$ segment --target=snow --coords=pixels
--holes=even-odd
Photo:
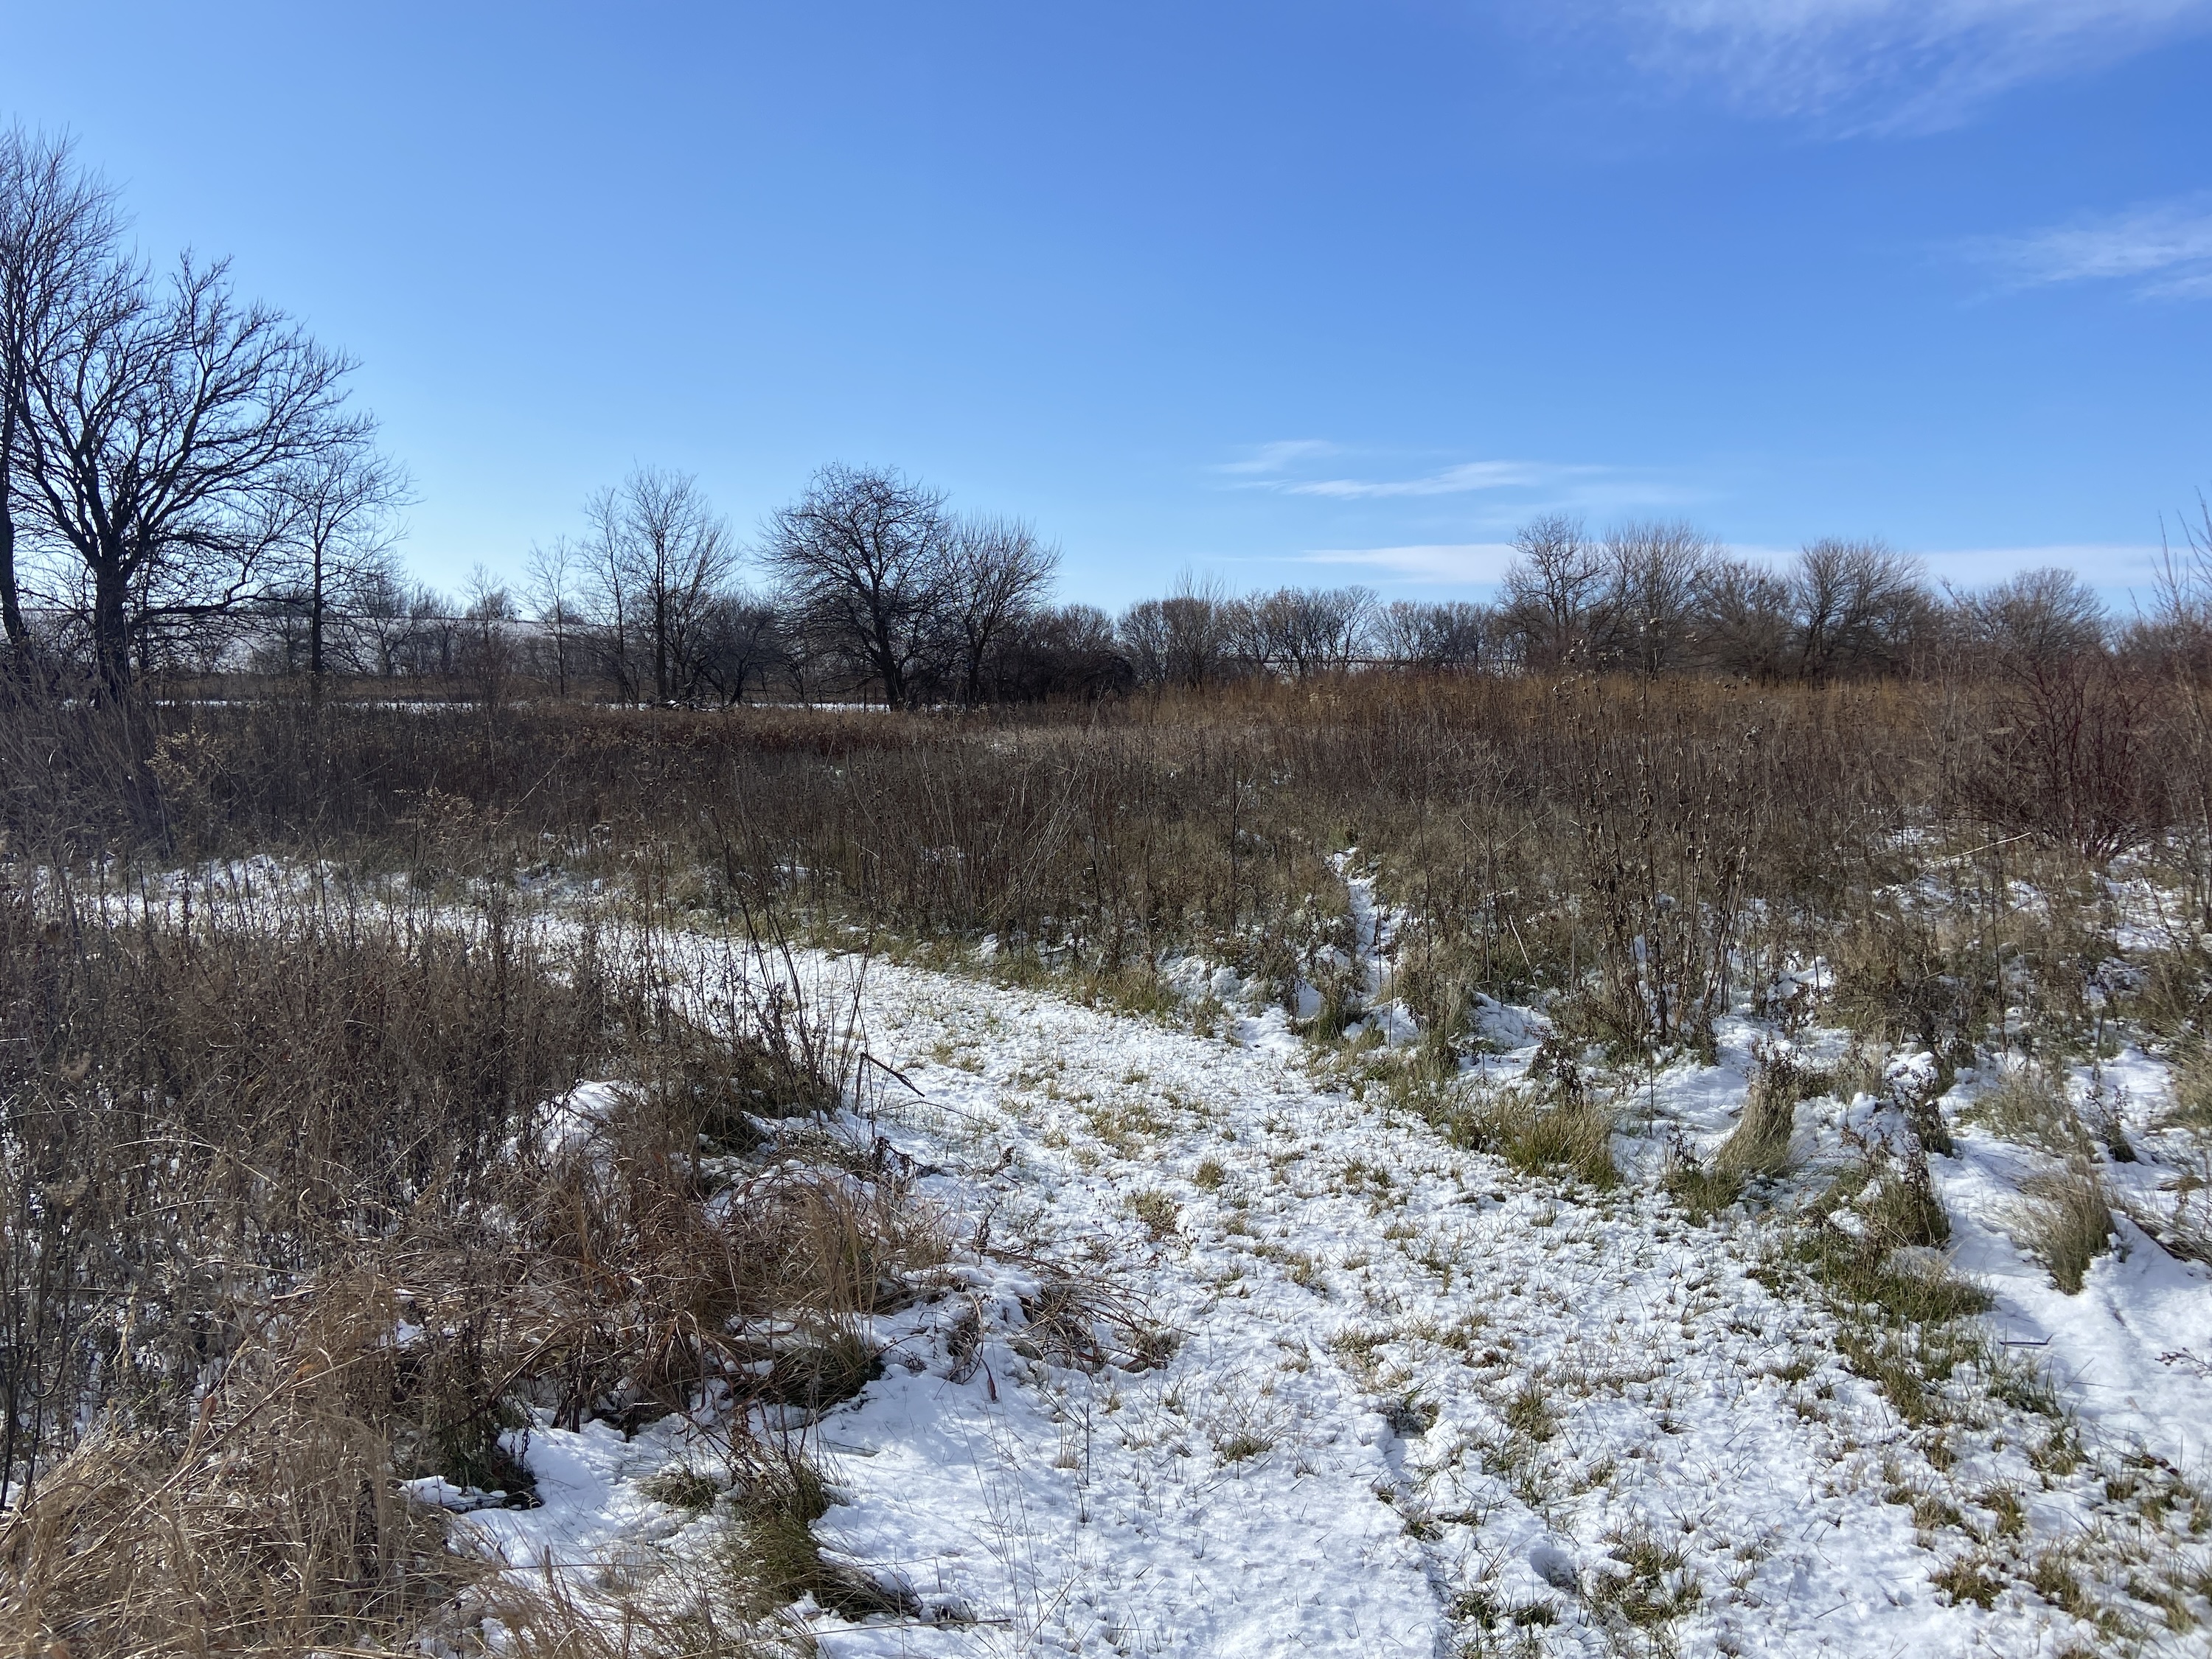
[[[818,1421],[782,1419],[822,1462],[836,1501],[813,1528],[827,1554],[901,1589],[914,1613],[858,1621],[799,1605],[824,1655],[1407,1653],[1499,1650],[1596,1655],[1663,1644],[1680,1653],[2052,1656],[2116,1650],[2106,1632],[2008,1575],[1986,1608],[1937,1584],[1937,1574],[2011,1549],[1994,1495],[2012,1492],[2030,1522],[2027,1548],[2055,1550],[2103,1592],[2171,1567],[2208,1571],[2187,1500],[2160,1519],[2112,1495],[2133,1478],[2212,1478],[2212,1272],[2172,1257],[2124,1215],[2078,1295],[2064,1295],[2016,1240],[2022,1181],[2063,1163],[1996,1137],[1970,1109],[1989,1080],[1965,1075],[1936,1103],[1956,1144],[1927,1164],[1953,1231],[1945,1250],[1899,1252],[1893,1266],[1963,1273],[1992,1298],[1981,1326],[2002,1353],[2045,1373],[2068,1415],[2063,1424],[2008,1405],[1972,1363],[1942,1384],[1951,1420],[1917,1425],[1843,1358],[1837,1313],[1774,1271],[1778,1232],[1856,1147],[1901,1132],[1895,1101],[1925,1101],[1941,1078],[1932,1055],[1893,1056],[1877,1097],[1808,1101],[1796,1120],[1801,1177],[1698,1226],[1662,1192],[1670,1148],[1708,1158],[1735,1126],[1770,1025],[1738,1016],[1717,1021],[1716,1064],[1679,1060],[1620,1080],[1622,1186],[1601,1194],[1455,1147],[1394,1103],[1362,1062],[1316,1048],[1231,969],[1190,958],[1170,975],[1189,999],[1227,1009],[1208,1036],[990,981],[987,957],[972,975],[874,963],[856,1004],[873,1054],[915,1085],[847,1122],[931,1170],[918,1195],[955,1219],[963,1245],[934,1295],[874,1322],[885,1374]],[[708,1549],[716,1522],[655,1502],[646,1483],[673,1466],[714,1467],[716,1426],[704,1410],[624,1436],[604,1422],[518,1437],[541,1503],[515,1510],[433,1480],[410,1487],[507,1566],[598,1583],[617,1564]],[[2077,1101],[2099,1090],[2147,1161],[2097,1167],[2138,1214],[2167,1213],[2185,1155],[2160,1139],[2172,1084],[2164,1061],[2131,1049],[2065,1079]],[[1380,1032],[1384,1054],[1420,1035],[1390,987],[1391,916],[1353,854],[1340,859],[1370,1011],[1346,1035]],[[542,1157],[593,1158],[617,1088],[599,1083],[548,1104],[537,1143]],[[1510,1083],[1548,1031],[1540,1012],[1481,1002],[1482,1073]],[[1090,1357],[1040,1336],[1043,1304],[1070,1287],[1088,1298]],[[2136,1604],[2126,1651],[2204,1653],[2202,1632],[2161,1625]],[[816,1002],[837,1006],[846,965],[818,953],[801,958]],[[1808,1066],[1841,1059],[1844,1033],[1799,1029],[1788,1041]],[[714,946],[696,941],[700,1011],[727,999]],[[225,872],[240,890],[309,878],[251,864]],[[1823,1224],[1864,1235],[1874,1186]],[[2038,1453],[2063,1427],[2083,1443],[2079,1468]],[[1816,997],[1826,969],[1813,963],[1777,979]]]
[[[939,1295],[877,1322],[887,1374],[811,1430],[838,1502],[814,1527],[824,1551],[910,1592],[921,1614],[856,1622],[806,1608],[823,1653],[1438,1654],[1490,1627],[1547,1653],[1608,1653],[1635,1631],[1620,1611],[1661,1601],[1677,1650],[1745,1655],[2056,1653],[2095,1629],[2015,1584],[1986,1609],[1937,1589],[1930,1576],[1977,1548],[1964,1530],[1924,1527],[1898,1492],[2020,1486],[2039,1523],[2083,1534],[2108,1521],[2094,1479],[2038,1476],[2020,1431],[1951,1437],[1947,1475],[1878,1390],[1838,1360],[1831,1316],[1761,1282],[1770,1235],[1741,1213],[1697,1228],[1656,1190],[1662,1131],[1708,1151],[1734,1121],[1759,1028],[1725,1021],[1718,1066],[1679,1064],[1638,1080],[1636,1106],[1654,1133],[1620,1145],[1636,1176],[1604,1196],[1453,1148],[1371,1087],[1315,1066],[1278,1010],[1246,1013],[1224,1041],[969,977],[875,963],[861,1005],[873,1049],[919,1088],[872,1125],[927,1168],[921,1194],[978,1235]],[[2063,1297],[2004,1231],[2014,1151],[1962,1129],[1958,1157],[1930,1160],[1957,1228],[1955,1264],[1991,1288],[1996,1332],[2042,1354],[2088,1437],[2197,1468],[2212,1409],[2206,1275],[2130,1229],[2077,1297]],[[674,1526],[635,1486],[678,1449],[592,1424],[574,1436],[539,1427],[527,1443],[544,1508],[469,1516],[504,1559],[586,1562]],[[1030,1307],[1053,1282],[1111,1287],[1092,1328],[1115,1363],[1078,1364],[1039,1336]],[[1525,1065],[1542,1022],[1525,1010],[1490,1010],[1500,1076]],[[1863,1102],[1802,1109],[1800,1131],[1832,1148]],[[1353,889],[1363,955],[1388,925]],[[1239,993],[1206,969],[1194,989]]]
[[[579,1156],[596,1158],[603,1152],[605,1132],[623,1102],[620,1086],[605,1082],[586,1082],[549,1105],[537,1134],[538,1154],[549,1164]]]
[[[1956,1156],[1930,1160],[1936,1189],[1953,1220],[1954,1263],[1991,1292],[1997,1304],[1991,1318],[2005,1342],[2037,1352],[2083,1420],[2117,1441],[2139,1440],[2156,1447],[2179,1467],[2203,1474],[2212,1467],[2212,1271],[2201,1263],[2173,1259],[2124,1214],[2115,1214],[2116,1249],[2093,1260],[2080,1294],[2066,1296],[2013,1239],[2023,1180],[2063,1165],[2060,1160],[2010,1144],[1969,1124],[1956,1130]],[[2138,1103],[2156,1102],[2166,1092],[2162,1065],[2131,1049],[2100,1068],[2104,1084]],[[2137,1200],[2155,1200],[2160,1165],[2105,1164],[2100,1172],[2109,1185],[2124,1190],[2132,1183]],[[2130,1139],[2146,1144],[2154,1137],[2152,1112],[2138,1108],[2122,1124]],[[1963,1105],[1971,1086],[1954,1090],[1948,1100]],[[2087,1075],[2075,1076],[2073,1092],[2085,1092]]]

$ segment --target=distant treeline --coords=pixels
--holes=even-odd
[[[1784,568],[1741,558],[1682,523],[1628,524],[1595,538],[1574,519],[1547,515],[1522,528],[1495,602],[1384,600],[1366,586],[1287,587],[1240,596],[1191,579],[1116,616],[1052,597],[1056,552],[1019,521],[956,516],[937,494],[890,472],[831,466],[769,525],[759,547],[743,550],[688,478],[643,471],[589,504],[586,533],[533,551],[527,583],[514,588],[479,574],[459,597],[404,581],[388,552],[346,566],[321,606],[282,589],[137,635],[137,660],[186,677],[243,673],[264,679],[337,676],[414,695],[501,698],[520,695],[691,707],[862,699],[898,706],[1027,702],[1359,672],[1698,674],[1769,684],[1927,677],[1954,672],[2036,672],[2063,662],[2203,666],[2209,626],[2198,536],[2191,536],[2148,612],[2116,616],[2075,573],[2045,568],[1969,592],[1934,586],[1917,561],[1875,542],[1820,540]],[[85,616],[57,606],[37,613],[37,649],[51,662],[90,661]]]
[[[150,678],[245,672],[325,684],[333,675],[495,699],[523,690],[642,706],[867,697],[900,707],[1091,697],[1139,689],[1387,669],[1460,672],[1695,672],[1774,683],[1912,675],[1996,653],[2010,663],[2197,652],[2207,617],[2212,521],[2188,538],[2150,616],[2116,619],[2074,574],[2039,570],[1976,593],[1937,590],[1915,561],[1873,541],[1815,541],[1785,569],[1740,558],[1686,524],[1632,523],[1594,537],[1575,519],[1547,515],[1522,528],[1496,603],[1383,601],[1367,587],[1293,588],[1242,596],[1193,579],[1118,616],[1054,599],[1059,552],[1022,520],[952,512],[943,495],[890,470],[826,466],[744,546],[689,477],[645,468],[589,500],[579,532],[533,550],[519,585],[478,574],[458,597],[407,582],[393,553],[410,485],[346,391],[352,365],[274,309],[236,298],[223,264],[184,258],[162,278],[126,245],[116,197],[54,140],[0,133],[0,614],[9,682],[112,698]]]

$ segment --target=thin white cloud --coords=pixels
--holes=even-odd
[[[1760,114],[1814,118],[1858,131],[1917,131],[1956,125],[1995,95],[2025,82],[2099,69],[2172,39],[2212,27],[2212,0],[1617,0],[1614,7],[1642,40],[1638,55],[1645,65],[1679,79],[1716,84],[1739,106]]]
[[[1316,438],[1273,441],[1254,447],[1251,453],[1243,459],[1215,465],[1212,471],[1231,476],[1262,476],[1282,472],[1303,461],[1339,453],[1340,447],[1328,441]]]
[[[1412,476],[1328,476],[1315,462],[1357,452],[1354,447],[1320,440],[1297,440],[1257,446],[1248,457],[1211,468],[1231,488],[1347,503],[1406,501],[1464,496],[1477,499],[1452,509],[1462,530],[1477,532],[1507,526],[1535,512],[1564,511],[1601,515],[1685,507],[1707,499],[1710,492],[1666,480],[1645,470],[1593,464],[1505,459],[1466,460]]]
[[[2113,592],[2132,589],[2147,593],[2155,586],[2161,550],[2154,544],[2051,544],[1924,551],[1921,556],[1931,577],[1957,587],[1970,589],[2000,581],[2028,569],[2056,568],[2075,571],[2094,587]]]
[[[2046,228],[2021,237],[1983,239],[1966,245],[1966,252],[2002,270],[2015,285],[2028,286],[2090,281],[2125,282],[2145,297],[2212,298],[2212,196],[2201,195],[2160,204],[2142,204],[2114,215]]]
[[[1486,584],[1498,581],[1515,554],[1510,543],[1471,543],[1389,546],[1364,549],[1319,550],[1303,554],[1297,562],[1308,564],[1365,567],[1405,580],[1447,584]]]
[[[2064,544],[1935,550],[1919,554],[1931,579],[1964,591],[1983,587],[2033,568],[2055,567],[2076,571],[2092,586],[2116,597],[2130,590],[2147,594],[2155,584],[2160,551],[2154,544]],[[1490,585],[1498,582],[1516,556],[1512,544],[1500,541],[1314,550],[1297,556],[1295,562],[1303,565],[1361,568],[1404,580],[1439,585]],[[1729,546],[1729,553],[1785,569],[1796,559],[1798,549],[1745,544]]]
[[[1378,480],[1341,478],[1290,482],[1279,485],[1285,493],[1343,499],[1365,499],[1449,495],[1494,489],[1540,487],[1571,475],[1601,471],[1588,467],[1569,467],[1516,461],[1474,461],[1459,464],[1417,478]]]

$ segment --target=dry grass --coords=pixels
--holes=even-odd
[[[1778,1177],[1791,1166],[1796,1104],[1819,1085],[1782,1054],[1765,1053],[1749,1080],[1739,1122],[1705,1164],[1679,1152],[1670,1164],[1667,1179],[1669,1189],[1695,1217],[1707,1217],[1734,1204],[1751,1180]]]
[[[1169,1194],[1158,1189],[1147,1189],[1133,1194],[1127,1204],[1129,1212],[1145,1228],[1149,1237],[1156,1243],[1177,1237],[1180,1229],[1180,1206]]]
[[[322,1646],[396,1643],[476,1578],[468,1559],[447,1551],[442,1525],[398,1499],[385,1425],[363,1407],[364,1382],[388,1362],[390,1289],[368,1278],[337,1281],[276,1315],[242,1344],[188,1421],[169,1431],[111,1413],[38,1480],[0,1524],[0,1644],[9,1652],[37,1652],[47,1639],[66,1638],[73,1652],[199,1655],[216,1650],[301,1654]]]
[[[2203,1138],[2212,1139],[2212,1050],[2201,1042],[2191,1042],[2178,1054],[2172,1081],[2173,1107],[2163,1118],[2162,1127],[2186,1129]]]
[[[2013,1229],[2021,1246],[2045,1265],[2059,1290],[2069,1295],[2080,1293],[2091,1262],[2109,1248],[2113,1231],[2110,1195],[2100,1176],[2087,1159],[2075,1159],[2062,1171],[2032,1177],[2022,1183],[2023,1200],[2014,1213]]]
[[[171,898],[72,893],[52,879],[0,893],[0,1099],[4,1099],[4,1477],[14,1501],[0,1521],[0,1640],[17,1652],[59,1638],[81,1653],[304,1652],[389,1644],[443,1614],[476,1576],[397,1484],[422,1474],[529,1501],[527,1476],[503,1436],[539,1410],[569,1425],[599,1416],[629,1428],[728,1384],[816,1411],[852,1394],[875,1366],[861,1324],[943,1256],[935,1218],[908,1200],[902,1168],[789,1117],[834,1102],[854,1056],[835,1009],[809,1006],[799,986],[727,997],[712,1024],[670,1000],[655,935],[602,928],[558,935],[515,920],[501,898],[399,912],[304,887],[189,887]],[[768,1450],[736,1444],[731,1455],[761,1493]],[[762,955],[724,976],[757,988]],[[561,1103],[586,1076],[624,1079]],[[816,1162],[787,1157],[811,1135]]]
[[[1814,1086],[1803,1072],[1782,1054],[1764,1054],[1747,1085],[1744,1108],[1737,1126],[1717,1151],[1714,1166],[1725,1174],[1746,1178],[1778,1176],[1790,1168],[1797,1103]]]
[[[2028,795],[1997,787],[2005,695],[1973,684],[1751,689],[1705,682],[1375,678],[957,718],[248,702],[105,709],[0,698],[0,967],[4,1329],[9,1641],[69,1635],[85,1651],[295,1650],[383,1642],[462,1587],[429,1522],[393,1502],[395,1480],[434,1470],[477,1486],[520,1482],[501,1431],[527,1410],[635,1425],[729,1378],[817,1411],[866,1381],[865,1316],[906,1294],[943,1247],[894,1166],[806,1126],[866,1074],[836,1011],[801,1006],[778,930],[846,942],[855,926],[952,954],[994,935],[994,970],[1167,1016],[1183,1012],[1163,964],[1192,951],[1285,1001],[1317,989],[1325,1037],[1360,1012],[1336,851],[1364,848],[1398,924],[1394,986],[1428,1027],[1393,1091],[1450,1137],[1523,1170],[1614,1186],[1613,1116],[1582,1057],[1711,1056],[1714,1019],[1745,996],[1787,1024],[1802,1005],[1759,1001],[1795,963],[1836,964],[1835,1008],[1867,1038],[1933,1052],[1940,1085],[1993,1047],[2056,1058],[2105,1042],[2093,878],[2124,835],[2191,915],[2211,914],[2212,824],[2164,811],[2212,785],[2163,708],[2147,704],[2106,783],[2069,775]],[[1842,1179],[1776,1257],[1840,1313],[1845,1352],[1917,1422],[1936,1419],[1977,1291],[1893,1258],[1948,1233],[1917,1151]],[[666,1616],[501,1583],[517,1652],[749,1651],[775,1593],[833,1595],[805,1528],[819,1486],[733,1453],[727,1570]],[[376,891],[192,890],[191,908],[123,921],[118,899],[20,874],[117,871],[270,851],[331,860]],[[1022,1342],[1055,1364],[1156,1363],[1173,1342],[1097,1288],[1043,1277]],[[1696,1177],[1708,1209],[1787,1168],[1795,1103],[1811,1082],[1770,1059],[1735,1130]],[[1527,1086],[1487,1091],[1459,1081],[1488,996],[1536,1004],[1557,1030]],[[2075,1285],[2111,1227],[2094,1174],[2076,1168],[2031,1200],[2038,1250]],[[1998,1133],[2073,1158],[2085,1133],[2050,1071],[2021,1066],[1978,1103]],[[727,961],[711,1007],[672,998],[663,927],[738,921],[761,943]],[[2191,954],[2115,999],[2190,1053],[2203,1042],[2203,966]],[[556,937],[522,915],[524,883],[606,884],[601,928]],[[547,1152],[542,1105],[586,1078],[621,1079],[586,1137]],[[1624,1543],[1620,1616],[1634,1626],[1687,1591]],[[2193,1126],[2212,1090],[2185,1068],[2177,1127]],[[1953,901],[1905,908],[1895,894],[1924,876]],[[1164,1241],[1179,1218],[1158,1194],[1138,1219]],[[378,1344],[402,1317],[425,1334],[407,1350]],[[1933,1109],[1913,1117],[1923,1150],[1941,1150]],[[250,1412],[255,1378],[291,1380]]]
[[[1964,1114],[1965,1121],[1979,1125],[2003,1139],[2062,1158],[2087,1157],[2091,1140],[2061,1081],[2039,1065],[2028,1063],[2005,1068],[1995,1086],[1978,1097]]]
[[[1577,1082],[1571,1085],[1489,1087],[1470,1083],[1433,1082],[1427,1086],[1403,1089],[1396,1097],[1463,1149],[1492,1153],[1523,1173],[1568,1174],[1601,1192],[1618,1185],[1621,1175],[1613,1155],[1613,1115]]]
[[[1944,1421],[1950,1409],[1943,1389],[1960,1364],[1989,1364],[1984,1337],[1969,1321],[1993,1305],[1984,1290],[1954,1275],[1933,1253],[1949,1239],[1950,1224],[1933,1188],[1923,1154],[1911,1146],[1900,1152],[1875,1148],[1867,1162],[1843,1170],[1811,1207],[1807,1221],[1783,1232],[1760,1275],[1777,1290],[1815,1294],[1838,1319],[1837,1347],[1849,1370],[1875,1382],[1904,1419],[1915,1426]]]
[[[860,923],[925,945],[997,939],[999,971],[1048,973],[1111,999],[1162,1000],[1159,963],[1194,950],[1287,1001],[1304,983],[1322,993],[1321,1036],[1358,1015],[1360,988],[1345,969],[1346,908],[1328,856],[1358,843],[1398,914],[1397,988],[1446,1048],[1466,1042],[1480,995],[1545,1001],[1571,1037],[1624,1053],[1710,1050],[1713,1018],[1793,962],[1836,962],[1838,1006],[1868,1035],[1913,1042],[1959,1066],[2018,991],[2037,1027],[2076,1045],[2096,1025],[2082,988],[2094,870],[2081,826],[2129,823],[2160,872],[2192,893],[2211,866],[2212,823],[2159,816],[2211,783],[2212,757],[2152,701],[2106,772],[2045,781],[2060,816],[1993,836],[1989,742],[2014,714],[2005,687],[1978,682],[1743,688],[1705,681],[1369,675],[1315,690],[1260,682],[1087,705],[884,720],[793,709],[621,712],[548,703],[488,709],[267,700],[100,712],[19,700],[0,709],[0,833],[17,849],[158,851],[167,858],[286,848],[436,883],[474,869],[614,879],[692,913],[775,912],[811,931]],[[2048,910],[1965,908],[1930,919],[1893,896],[1928,860],[1995,889],[2023,877],[2067,900]],[[2033,971],[2008,991],[2004,962]]]
[[[1456,1039],[1476,994],[1564,993],[1560,1011],[1608,1045],[1701,1045],[1727,993],[1751,897],[1780,915],[1833,915],[1850,872],[1871,872],[1905,813],[1933,804],[1916,699],[1874,690],[1742,693],[1691,682],[1650,684],[1373,678],[1340,687],[1325,701],[1256,684],[1206,696],[1143,698],[1085,710],[878,720],[781,709],[703,714],[512,706],[495,711],[281,702],[150,708],[107,724],[71,711],[19,708],[0,724],[0,763],[17,763],[0,798],[0,827],[16,848],[112,846],[196,857],[288,848],[437,881],[475,866],[621,876],[680,906],[776,908],[815,926],[858,920],[922,940],[992,933],[1009,962],[1030,958],[1098,983],[1144,982],[1164,953],[1196,948],[1286,998],[1301,977],[1323,993],[1322,1033],[1356,1016],[1360,988],[1344,967],[1345,902],[1328,856],[1355,838],[1382,854],[1382,884],[1401,910],[1405,989]]]

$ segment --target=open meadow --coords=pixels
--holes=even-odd
[[[1379,674],[968,714],[198,700],[121,711],[19,702],[7,723],[5,1332],[7,1642],[33,1651],[600,1653],[2191,1653],[2212,1620],[2212,902],[2198,693],[2172,678],[2139,696],[2125,752],[2033,797],[2000,787],[2021,718],[1992,682],[1826,686]]]

